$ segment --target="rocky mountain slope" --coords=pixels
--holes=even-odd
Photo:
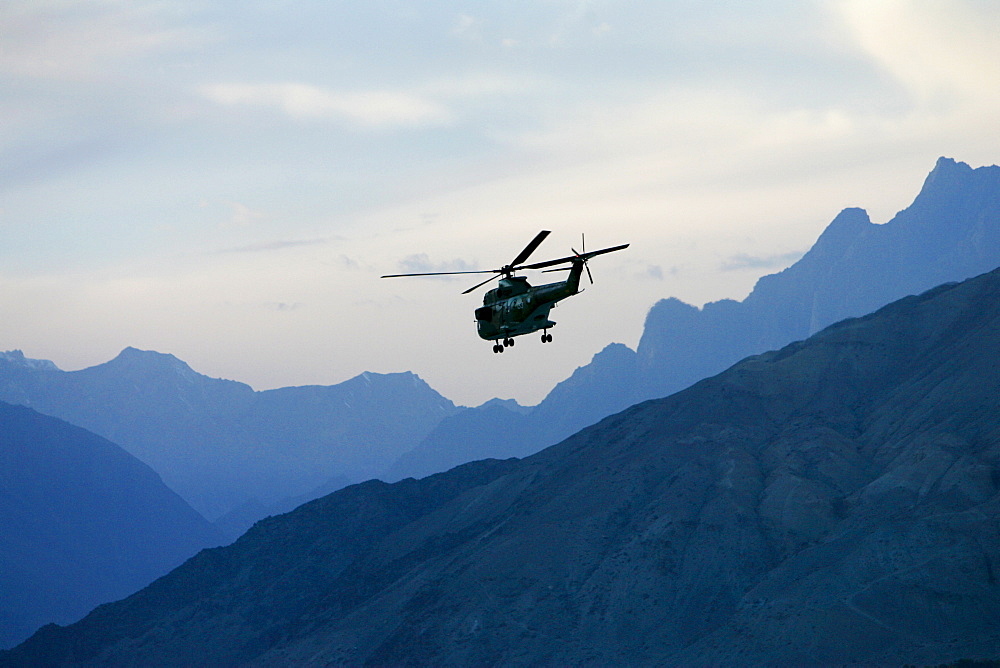
[[[1000,657],[1000,364],[1000,270],[891,304],[874,314],[838,323],[799,343],[751,358],[668,398],[641,403],[525,460],[479,462],[421,480],[355,485],[258,524],[232,546],[206,551],[144,590],[67,628],[47,627],[14,651],[0,656],[0,663],[324,665],[650,664],[667,665],[937,664],[965,657]]]
[[[697,308],[674,298],[659,301],[647,315],[643,336],[635,352],[620,344],[612,344],[556,388],[527,415],[474,410],[450,419],[461,422],[459,428],[445,421],[387,471],[386,480],[425,475],[483,457],[526,456],[639,401],[668,395],[721,371],[745,357],[798,341],[843,318],[860,316],[907,295],[919,293],[945,282],[964,280],[1000,266],[1000,166],[973,168],[964,163],[941,157],[912,204],[884,225],[872,224],[863,209],[845,209],[830,224],[806,255],[783,272],[761,278],[745,301],[723,300]],[[489,436],[472,442],[454,435],[472,431]],[[511,435],[499,425],[517,425]]]
[[[117,446],[89,432],[32,410],[0,402],[0,647],[12,647],[47,622],[69,623],[78,619],[97,605],[129,595],[177,566],[203,548],[223,543],[222,535],[162,482],[152,470]]]
[[[256,503],[262,508],[286,498],[304,494],[338,477],[355,482],[371,477],[418,443],[442,419],[458,410],[414,374],[365,374],[335,386],[295,387],[259,392],[242,383],[210,378],[198,373],[172,355],[128,348],[108,363],[70,373],[11,354],[0,358],[0,400],[28,406],[81,426],[115,442],[155,469],[167,484],[205,516],[214,519],[234,509]]]

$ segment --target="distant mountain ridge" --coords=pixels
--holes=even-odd
[[[178,565],[202,548],[218,546],[224,536],[164,484],[155,472],[116,445],[81,428],[22,407],[0,402],[0,619],[0,646],[8,647],[24,639],[46,622],[74,622],[97,605],[125,597]]]
[[[35,369],[54,370],[59,370],[57,366],[52,362],[48,360],[41,360],[26,358],[21,350],[14,350],[12,351],[0,351],[0,360],[9,364]]]
[[[751,358],[672,396],[635,405],[525,460],[475,462],[425,479],[355,485],[258,524],[232,546],[207,551],[135,596],[98,609],[67,629],[49,626],[0,659],[0,664],[351,665],[935,665],[963,658],[1000,657],[1000,370],[996,358],[1000,324],[1000,269],[899,301],[867,316],[840,322],[801,342]]]
[[[1000,266],[1000,166],[972,168],[968,164],[940,157],[913,203],[884,225],[872,224],[863,209],[847,208],[835,218],[806,255],[782,272],[762,277],[745,301],[721,300],[698,310],[674,300],[663,300],[651,309],[637,352],[643,371],[642,383],[648,392],[675,392],[679,383],[689,384],[708,373],[715,373],[745,356],[801,339],[841,319],[862,315],[909,294],[916,294],[946,282],[964,280]]]
[[[972,168],[967,164],[943,157],[938,160],[912,204],[883,225],[872,224],[865,210],[850,207],[838,214],[806,254],[786,270],[762,277],[744,301],[723,300],[706,304],[700,309],[673,298],[661,300],[649,310],[640,342],[635,352],[621,344],[611,344],[559,385],[526,415],[471,409],[442,422],[419,446],[399,459],[386,474],[388,480],[427,475],[467,461],[489,457],[526,456],[637,402],[670,394],[721,371],[744,358],[800,340],[841,319],[864,315],[906,295],[917,294],[945,282],[963,280],[1000,267],[1000,166]],[[475,431],[485,436],[472,441],[454,437]]]
[[[458,409],[414,374],[365,374],[332,387],[304,386],[257,392],[244,383],[210,378],[198,373],[172,355],[127,348],[111,362],[69,373],[45,364],[32,364],[12,352],[0,358],[0,400],[28,406],[85,428],[114,441],[159,472],[165,482],[203,514],[213,519],[255,500],[264,506],[308,492],[340,477],[352,482],[370,478],[420,441],[442,419]]]
[[[669,394],[722,370],[746,356],[798,340],[841,318],[861,315],[902,296],[918,292],[945,281],[960,280],[1000,265],[1000,166],[973,168],[941,157],[912,205],[884,225],[872,225],[863,209],[845,209],[830,224],[809,252],[787,270],[762,278],[744,301],[724,300],[696,308],[671,297],[651,307],[637,351],[613,343],[555,388],[538,406],[527,408],[496,400],[476,408],[458,408],[412,374],[366,374],[336,386],[288,388],[257,393],[242,383],[207,378],[175,357],[128,348],[109,363],[75,372],[62,372],[49,362],[28,360],[17,351],[0,355],[0,400],[27,405],[85,427],[118,443],[151,465],[200,512],[229,526],[234,536],[262,513],[271,512],[340,480],[356,481],[375,476],[388,480],[425,476],[477,458],[524,457],[637,402]]]

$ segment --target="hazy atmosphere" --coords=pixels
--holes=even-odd
[[[115,2],[10,2],[0,12],[0,350],[16,349],[71,370],[105,362],[127,346],[174,354],[202,373],[246,382],[256,388],[339,383],[362,372],[413,371],[454,402],[473,406],[497,395],[531,405],[612,340],[636,346],[647,310],[659,298],[675,296],[694,304],[746,296],[757,278],[793,263],[843,207],[862,206],[879,223],[909,204],[940,155],[978,166],[996,163],[1000,154],[1000,5],[985,0],[945,2],[531,2],[475,3]],[[591,262],[596,284],[553,311],[555,343],[544,346],[531,335],[502,357],[477,337],[472,313],[483,293],[459,294],[477,279],[378,279],[385,273],[496,268],[508,262],[541,228],[554,231],[531,259],[565,256],[585,232],[588,250],[629,242],[630,249]]]

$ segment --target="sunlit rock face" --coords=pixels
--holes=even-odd
[[[666,665],[938,664],[966,657],[1000,656],[1000,386],[1000,270],[957,285],[948,285],[821,331],[810,339],[747,360],[670,397],[634,406],[528,459],[478,462],[420,480],[352,486],[258,525],[231,547],[207,551],[127,601],[99,609],[75,626],[45,629],[3,661],[113,663],[429,665],[537,664]]]

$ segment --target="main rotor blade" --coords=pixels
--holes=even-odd
[[[497,275],[489,278],[466,290],[461,293],[463,294],[467,294],[486,284],[495,279],[499,277],[499,273]]]
[[[405,277],[420,276],[433,276],[448,275],[471,274],[498,273],[497,270],[477,270],[473,271],[441,272],[413,273],[389,275],[384,275],[379,278]]]
[[[515,267],[526,260],[540,244],[551,232],[547,230],[541,230],[536,236],[515,258],[510,264],[511,267]]]
[[[516,267],[514,269],[536,269],[576,261],[586,261],[595,256],[620,250],[627,248],[630,244],[625,244],[617,246],[566,257],[554,260],[547,261]]]

